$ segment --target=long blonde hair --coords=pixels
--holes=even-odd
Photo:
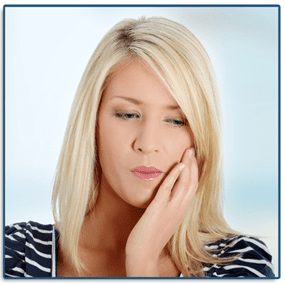
[[[183,222],[168,243],[169,251],[173,260],[184,276],[205,276],[202,263],[221,263],[226,260],[215,257],[206,249],[205,244],[236,234],[227,224],[223,216],[223,180],[221,144],[221,125],[220,110],[214,75],[211,62],[203,46],[193,34],[182,25],[165,18],[155,17],[147,19],[143,17],[138,20],[127,19],[118,23],[104,36],[91,57],[79,84],[72,107],[57,167],[52,200],[54,217],[63,245],[70,256],[76,269],[80,272],[82,265],[77,252],[80,233],[82,224],[87,213],[95,209],[100,183],[101,169],[97,159],[95,134],[96,128],[96,119],[101,97],[115,68],[119,63],[137,58],[145,60],[157,73],[163,81],[185,114],[195,138],[199,171],[199,184],[197,192],[191,204]]]

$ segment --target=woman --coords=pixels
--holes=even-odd
[[[257,239],[240,235],[229,227],[224,219],[222,209],[222,174],[219,103],[210,59],[199,41],[184,26],[164,18],[142,18],[138,20],[124,20],[113,27],[101,41],[89,61],[78,88],[73,104],[58,164],[53,193],[53,206],[55,225],[43,225],[33,222],[15,224],[6,228],[6,276],[49,277],[227,277],[273,277],[271,256],[266,246]]]

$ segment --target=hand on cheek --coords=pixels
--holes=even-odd
[[[188,209],[195,194],[198,186],[198,168],[195,156],[194,147],[185,151],[180,163],[175,166],[162,183],[155,197],[148,207],[143,215],[130,234],[126,246],[126,262],[127,276],[159,276],[157,269],[159,255],[167,243],[184,219]]]

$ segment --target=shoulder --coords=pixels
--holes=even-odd
[[[274,268],[272,262],[272,257],[270,252],[265,243],[258,239],[254,237],[240,235],[227,239],[222,239],[212,244],[207,245],[206,248],[212,251],[217,251],[216,256],[224,258],[235,256],[239,256],[235,261],[221,265],[216,265],[212,266],[207,265],[204,270],[207,271],[208,277],[274,277]]]
[[[30,221],[28,222],[23,222],[5,226],[5,277],[49,277],[51,270],[51,257],[52,247],[53,225],[45,225]]]

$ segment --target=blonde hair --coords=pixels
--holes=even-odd
[[[227,260],[212,255],[207,249],[205,245],[236,234],[227,224],[223,216],[223,180],[221,144],[221,125],[220,110],[216,86],[211,62],[203,46],[193,34],[182,25],[165,18],[155,17],[147,19],[143,17],[138,20],[127,19],[118,23],[104,36],[91,57],[79,84],[72,107],[57,167],[52,200],[54,217],[63,246],[70,255],[74,265],[79,273],[83,266],[78,256],[77,249],[82,224],[87,213],[95,209],[100,183],[101,169],[97,159],[95,135],[96,127],[96,119],[101,97],[111,77],[119,63],[127,62],[135,58],[139,58],[147,62],[157,73],[163,81],[185,114],[195,138],[199,171],[199,184],[197,192],[191,204],[183,222],[168,243],[168,248],[173,260],[184,276],[205,276],[203,269],[203,263],[222,263]]]

